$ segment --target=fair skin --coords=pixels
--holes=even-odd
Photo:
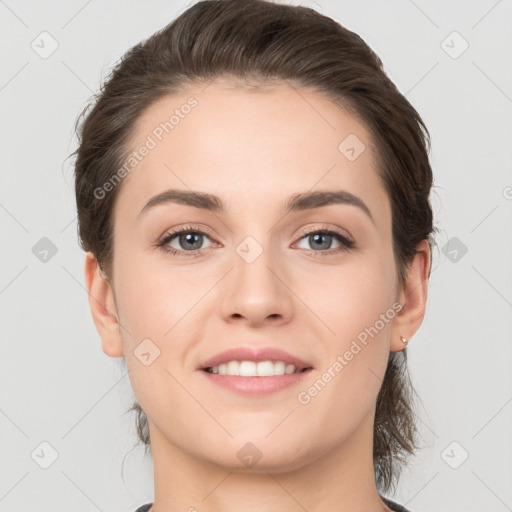
[[[131,143],[139,148],[156,127],[192,95],[199,103],[138,165],[124,180],[115,209],[113,277],[104,280],[93,254],[87,252],[85,272],[91,310],[106,355],[124,358],[136,399],[148,416],[154,461],[155,511],[262,512],[379,511],[388,510],[376,491],[372,453],[375,404],[391,351],[404,350],[400,336],[410,339],[420,326],[425,312],[430,255],[427,242],[419,244],[404,287],[399,287],[392,250],[391,205],[376,170],[376,155],[368,132],[361,123],[317,92],[278,85],[254,92],[219,80],[205,88],[189,87],[185,93],[165,97],[150,107],[139,119]],[[228,348],[241,345],[278,347],[312,363],[313,369],[300,385],[267,395],[250,397],[212,384],[197,367],[202,360]],[[297,394],[311,387],[365,329],[371,326],[398,301],[403,307],[308,404],[298,402]],[[294,193],[345,190],[361,199],[370,211],[371,217],[359,206],[340,203],[283,214],[282,206]],[[139,214],[150,198],[168,189],[206,192],[219,197],[225,204],[224,212],[214,212],[170,201]],[[173,229],[191,224],[205,234],[193,251],[179,235],[166,245],[195,256],[175,256],[154,245]],[[355,246],[345,251],[335,237],[318,247],[302,230],[314,233],[332,229],[354,240]],[[356,134],[367,148],[352,162],[337,147],[348,134]],[[264,249],[256,260],[248,264],[235,249],[249,235]],[[161,354],[146,367],[133,352],[148,337]],[[262,454],[256,464],[248,468],[236,453],[250,441]]]

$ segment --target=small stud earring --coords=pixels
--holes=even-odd
[[[402,336],[400,336],[403,343],[408,343],[408,340]]]

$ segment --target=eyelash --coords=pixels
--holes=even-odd
[[[317,256],[327,256],[347,251],[356,247],[355,242],[342,233],[327,227],[322,227],[312,230],[300,232],[299,240],[315,234],[323,234],[332,235],[342,246],[334,250],[317,251],[309,250]],[[177,256],[192,257],[196,257],[201,254],[200,249],[189,251],[182,251],[168,246],[167,244],[177,236],[183,233],[191,233],[203,235],[212,238],[205,232],[190,225],[184,226],[166,234],[156,245],[165,252]]]

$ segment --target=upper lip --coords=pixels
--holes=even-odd
[[[267,361],[282,361],[288,364],[292,364],[299,369],[310,368],[312,365],[298,357],[291,354],[281,349],[270,347],[255,348],[242,346],[229,349],[219,353],[205,361],[201,363],[199,369],[210,368],[231,361],[252,361],[256,362]]]

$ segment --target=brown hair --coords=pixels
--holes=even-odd
[[[426,239],[432,246],[433,218],[429,197],[433,178],[429,161],[430,135],[420,116],[384,72],[381,60],[358,35],[325,16],[309,8],[271,3],[265,0],[204,0],[194,4],[170,24],[129,50],[111,71],[94,102],[81,113],[76,124],[79,146],[76,151],[75,182],[80,244],[83,249],[94,253],[107,278],[112,275],[112,242],[114,205],[122,184],[115,187],[103,198],[94,193],[123,166],[136,121],[148,107],[163,96],[184,91],[189,84],[200,84],[222,77],[256,83],[278,82],[313,88],[359,118],[369,130],[378,153],[380,175],[391,202],[393,249],[399,283],[403,286],[407,268],[415,256],[417,244]],[[386,491],[395,486],[401,467],[418,446],[413,402],[416,395],[408,376],[406,351],[390,353],[387,369],[377,400],[374,430],[374,466],[377,489]],[[137,412],[137,430],[140,441],[151,451],[147,417],[136,401],[130,409]]]

